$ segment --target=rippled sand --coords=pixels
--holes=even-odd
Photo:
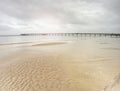
[[[118,59],[114,59],[118,61],[115,61],[115,62],[106,56],[94,55],[97,54],[90,51],[94,49],[91,49],[83,50],[82,46],[81,46],[74,43],[56,42],[50,42],[52,43],[48,43],[40,44],[41,43],[36,44],[32,44],[28,46],[24,47],[16,47],[11,50],[15,50],[14,51],[8,50],[7,51],[9,55],[5,55],[5,56],[0,58],[0,91],[119,91],[120,79],[120,74],[119,76],[120,71],[119,67],[119,63]],[[81,49],[77,49],[78,47],[79,46],[81,47]],[[104,50],[100,48],[99,50]],[[114,90],[110,89],[113,88]],[[106,49],[105,52],[107,51]],[[1,54],[2,56],[2,51]]]
[[[5,62],[4,61],[0,68],[0,91],[73,91],[73,90],[77,91],[78,89],[79,88],[75,85],[74,85],[75,83],[67,74],[64,69],[64,67],[60,61],[60,57],[58,55],[54,54],[50,55],[52,54],[47,53],[47,54],[43,52],[37,53],[33,53],[36,51],[31,51],[27,52],[24,51],[20,52],[14,53],[8,58],[4,58]]]

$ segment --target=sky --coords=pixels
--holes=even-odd
[[[0,35],[11,34],[31,33],[54,33],[68,32],[91,33],[91,32],[98,33],[120,33],[120,0],[0,0]]]

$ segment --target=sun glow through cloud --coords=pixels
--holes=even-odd
[[[45,16],[38,17],[33,20],[29,21],[31,22],[26,22],[26,25],[25,26],[21,26],[21,29],[31,32],[39,32],[37,33],[44,32],[49,33],[50,31],[55,32],[64,32],[62,28],[63,24],[63,23],[62,19],[60,19],[54,16],[48,15],[43,15]]]

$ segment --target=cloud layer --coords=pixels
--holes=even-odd
[[[120,5],[120,0],[0,0],[0,35],[3,34],[17,34],[21,33],[42,32],[107,32],[120,33],[120,8],[119,3]]]

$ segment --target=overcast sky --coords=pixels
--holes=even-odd
[[[0,0],[0,35],[5,34],[11,34],[28,33],[32,33],[50,32],[106,32],[120,33],[120,0]]]

